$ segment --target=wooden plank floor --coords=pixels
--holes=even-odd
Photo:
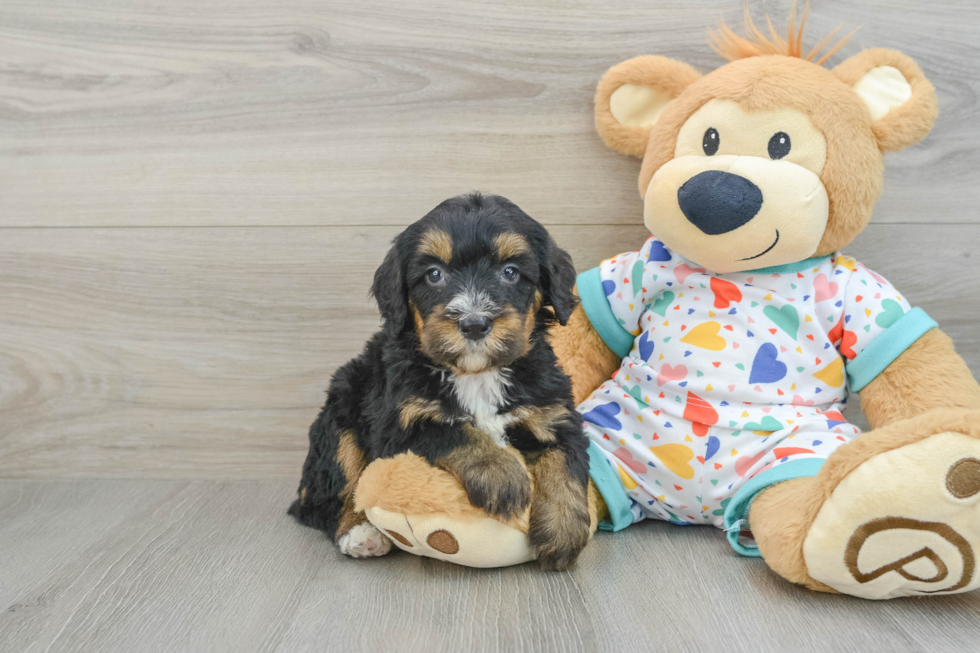
[[[980,637],[980,594],[876,604],[810,593],[779,581],[759,561],[736,558],[717,531],[649,523],[596,539],[570,574],[543,575],[533,565],[494,571],[469,570],[401,554],[369,562],[344,561],[316,534],[284,517],[305,451],[305,433],[334,369],[355,353],[379,322],[367,286],[390,238],[447,196],[475,189],[503,193],[546,224],[582,270],[640,243],[646,235],[635,185],[639,163],[607,150],[593,131],[591,101],[596,82],[610,64],[650,52],[680,58],[707,72],[722,62],[705,44],[706,29],[720,19],[740,26],[743,0],[501,0],[183,0],[78,3],[74,0],[0,0],[0,480],[0,652],[13,651],[489,650],[839,651],[975,651]],[[886,159],[885,193],[871,225],[846,251],[887,277],[950,332],[974,373],[980,373],[980,214],[980,4],[955,0],[813,0],[807,42],[812,44],[840,22],[864,26],[831,65],[867,47],[898,47],[917,60],[938,89],[941,117],[927,141]],[[751,0],[752,12],[785,22],[791,0]],[[865,423],[856,404],[847,417]]]
[[[0,651],[416,651],[423,653],[470,651],[744,651],[754,653],[794,651],[834,652],[976,651],[980,594],[874,603],[851,598],[816,594],[790,585],[769,572],[762,561],[737,558],[717,530],[646,522],[615,535],[598,534],[571,573],[547,574],[530,565],[498,570],[473,570],[397,552],[385,558],[357,561],[341,557],[317,532],[294,524],[283,511],[294,490],[293,483],[272,481],[0,481],[0,606]]]

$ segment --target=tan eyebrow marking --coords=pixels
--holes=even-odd
[[[515,233],[509,232],[498,235],[495,240],[499,258],[504,260],[524,254],[531,250],[525,238]]]
[[[421,237],[418,249],[419,253],[433,256],[440,259],[444,264],[449,264],[452,257],[452,248],[453,242],[450,236],[447,232],[440,230],[431,230],[424,233]]]

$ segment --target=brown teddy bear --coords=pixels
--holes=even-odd
[[[579,277],[577,291],[583,303],[553,336],[553,346],[570,378],[591,444],[591,510],[594,526],[616,531],[645,518],[722,527],[737,552],[762,557],[780,576],[810,588],[874,599],[968,591],[980,585],[980,387],[946,335],[883,278],[840,252],[867,225],[882,188],[883,154],[913,145],[929,133],[938,111],[934,89],[915,63],[897,50],[864,50],[830,71],[821,65],[841,44],[814,62],[824,43],[805,56],[794,18],[786,36],[764,35],[747,20],[750,39],[742,39],[723,26],[713,45],[731,62],[704,76],[686,64],[659,56],[636,57],[612,67],[598,85],[594,114],[599,135],[614,150],[643,159],[638,184],[651,237],[636,251],[617,255]],[[504,522],[471,507],[455,478],[410,454],[370,464],[359,481],[356,505],[403,550],[472,566],[502,566],[531,560],[525,517]],[[858,391],[872,430],[862,434],[841,415],[849,391]]]

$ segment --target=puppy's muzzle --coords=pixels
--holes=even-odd
[[[459,320],[458,327],[463,336],[468,340],[477,341],[486,337],[491,331],[493,322],[490,317],[483,315],[468,315]]]
[[[492,330],[495,317],[499,315],[500,309],[492,299],[486,293],[470,290],[457,296],[446,306],[446,314],[456,321],[460,333],[469,341],[476,342],[484,339]]]

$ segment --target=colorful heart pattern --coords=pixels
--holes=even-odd
[[[652,236],[640,251],[617,256],[600,264],[601,295],[610,306],[601,328],[593,301],[589,314],[598,329],[621,328],[634,338],[633,350],[616,373],[578,407],[588,434],[604,455],[612,476],[628,495],[634,520],[650,517],[683,524],[698,523],[720,525],[732,496],[748,479],[785,462],[809,457],[824,458],[860,432],[841,415],[847,396],[847,369],[877,338],[882,337],[911,310],[906,300],[883,278],[843,255],[761,271],[717,275],[678,256]]]

